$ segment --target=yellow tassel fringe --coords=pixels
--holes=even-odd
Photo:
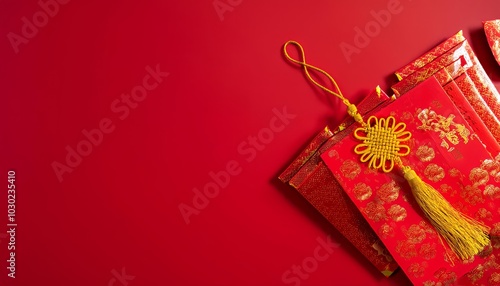
[[[490,243],[489,234],[490,228],[458,211],[436,190],[431,186],[423,181],[410,167],[403,167],[404,176],[410,185],[413,194],[417,202],[424,213],[436,230],[445,240],[453,251],[463,260],[469,259],[483,250]]]

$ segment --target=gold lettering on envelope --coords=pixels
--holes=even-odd
[[[453,114],[451,114],[447,117],[438,114],[429,107],[425,109],[417,111],[417,117],[422,124],[419,126],[417,126],[417,129],[428,131],[433,131],[439,134],[439,138],[442,140],[440,145],[445,149],[450,152],[456,149],[452,146],[459,144],[462,140],[465,145],[469,142],[470,132],[463,124],[455,123],[454,120],[456,116]]]

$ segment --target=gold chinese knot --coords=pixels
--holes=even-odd
[[[355,146],[354,153],[361,155],[360,160],[362,163],[368,162],[369,168],[379,169],[380,168],[386,173],[391,171],[394,167],[396,163],[400,162],[400,157],[408,155],[411,152],[408,146],[400,143],[407,141],[411,138],[411,132],[405,131],[406,127],[406,123],[396,123],[395,117],[391,116],[384,118],[378,118],[372,115],[367,121],[365,126],[357,128],[354,132],[355,138],[363,142]]]

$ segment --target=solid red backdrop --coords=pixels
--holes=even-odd
[[[2,88],[0,177],[5,178],[0,213],[3,217],[0,236],[0,281],[6,285],[402,285],[410,283],[401,271],[386,280],[333,228],[293,190],[275,178],[313,136],[327,123],[336,124],[345,116],[345,108],[336,100],[327,97],[308,84],[298,68],[285,62],[280,49],[285,41],[293,39],[304,44],[309,62],[328,70],[355,104],[379,83],[386,92],[395,80],[394,71],[462,28],[491,77],[498,86],[500,70],[488,48],[481,21],[500,18],[500,2],[492,0],[478,2],[389,0],[371,1],[272,1],[214,0],[197,2],[149,1],[80,1],[58,0],[24,1],[0,0],[0,51],[1,57],[0,78]],[[8,278],[9,245],[7,171],[16,170],[15,223],[15,279]],[[370,34],[362,40],[357,38],[359,31]]]

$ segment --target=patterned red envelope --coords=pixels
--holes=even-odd
[[[463,116],[471,126],[475,133],[479,135],[487,150],[492,154],[498,154],[500,151],[500,146],[492,132],[495,134],[500,142],[500,122],[488,107],[470,79],[464,73],[472,66],[472,62],[462,43],[451,50],[461,54],[457,60],[439,70],[431,67],[431,64],[435,65],[439,60],[434,61],[428,65],[421,68],[392,87],[396,95],[403,94],[429,77],[434,76],[442,86],[460,111]],[[417,80],[413,82],[410,81],[414,75],[418,76]],[[456,49],[462,45],[462,49]],[[455,78],[457,82],[453,82]],[[473,103],[473,107],[469,102]],[[440,64],[437,67],[444,65]]]
[[[443,89],[435,78],[430,78],[379,111],[375,115],[379,118],[394,116],[397,122],[404,122],[413,135],[408,144],[412,150],[408,156],[401,158],[404,165],[409,166],[421,177],[441,193],[458,210],[490,226],[499,221],[499,210],[496,205],[496,200],[500,198],[500,173],[490,173],[491,168],[495,165],[494,161]],[[415,285],[450,285],[484,260],[478,255],[466,261],[461,261],[438,235],[425,217],[416,203],[406,180],[396,172],[384,173],[371,169],[359,161],[359,155],[354,154],[354,147],[361,142],[351,136],[345,138],[323,154],[322,158],[337,180],[377,234],[401,268]]]
[[[400,77],[401,81],[392,87],[394,91],[397,95],[403,94],[410,89],[429,77],[435,74],[439,68],[452,63],[445,68],[452,76],[470,104],[482,119],[489,130],[497,142],[500,142],[500,96],[483,69],[467,41],[463,41],[442,54],[438,55],[437,51],[429,52],[433,57],[427,56],[416,60],[422,68],[416,69],[411,69],[412,73],[403,78]],[[464,65],[460,68],[454,68],[455,64],[460,59]],[[457,40],[456,35],[444,42],[455,43]],[[433,60],[424,65],[425,60],[433,58]],[[443,48],[438,50],[443,53]],[[407,66],[413,67],[414,63]],[[461,75],[462,71],[467,74]],[[496,149],[492,147],[488,149]]]
[[[399,80],[401,80],[408,76],[432,61],[465,40],[464,36],[462,31],[460,31],[457,33],[418,58],[405,66],[397,70],[395,73]]]
[[[321,159],[321,153],[352,132],[352,118],[348,118],[333,132],[328,126],[323,129],[279,177],[281,181],[288,183],[294,188],[312,205],[345,237],[380,271],[386,276],[391,275],[398,267],[381,242],[356,207],[350,200]],[[378,88],[367,96],[359,105],[359,111],[364,115],[390,99],[384,92]]]
[[[407,92],[428,78],[432,76],[441,69],[445,68],[454,78],[472,66],[472,62],[466,50],[465,46],[466,42],[464,41],[451,49],[423,67],[417,70],[391,87],[395,94],[399,96]]]
[[[492,238],[492,246],[493,244],[492,254],[489,256],[480,264],[473,270],[458,279],[457,285],[461,286],[470,285],[487,285],[496,286],[500,285],[500,223],[495,223],[491,232]],[[495,160],[495,165],[496,167],[489,172],[500,172],[500,159],[498,156]]]
[[[484,24],[484,28],[487,38],[490,47],[495,58],[499,65],[500,63],[500,19],[496,20],[486,21],[482,24]]]
[[[488,117],[481,117],[471,105],[457,83],[461,83],[467,75],[463,74],[454,81],[449,82],[446,80],[440,82],[443,88],[472,129],[479,137],[482,142],[489,153],[493,155],[500,153],[500,145],[493,136],[485,123],[488,121]],[[500,125],[497,124],[492,127],[494,130],[498,130],[500,133]],[[470,92],[470,90],[464,88],[465,92]],[[479,95],[478,98],[482,98]],[[486,107],[483,104],[482,107]],[[494,117],[490,119],[494,120]]]

